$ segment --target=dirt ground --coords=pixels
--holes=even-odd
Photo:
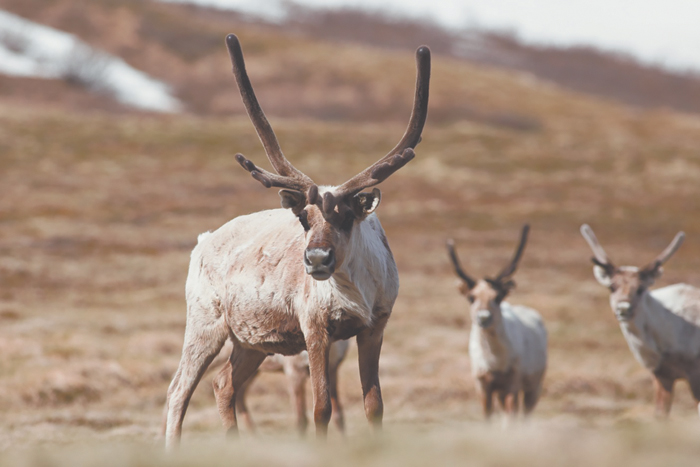
[[[348,425],[348,437],[342,441],[334,430],[327,445],[298,440],[282,374],[262,374],[250,392],[249,405],[260,430],[257,439],[244,433],[239,441],[225,442],[207,374],[195,394],[185,420],[182,453],[176,458],[161,455],[159,433],[166,389],[177,365],[185,326],[184,286],[189,256],[199,233],[214,229],[238,215],[279,206],[276,191],[264,189],[236,164],[232,155],[239,151],[268,168],[260,145],[247,118],[212,118],[48,111],[37,106],[0,103],[0,451],[0,462],[10,465],[149,465],[163,462],[175,465],[221,464],[230,459],[244,464],[317,465],[338,464],[417,465],[438,461],[445,464],[618,465],[621,461],[656,466],[661,458],[675,465],[692,465],[699,455],[697,411],[686,384],[679,383],[670,420],[662,425],[653,421],[651,376],[632,358],[607,302],[607,291],[593,280],[589,250],[577,228],[589,222],[615,262],[641,266],[656,256],[680,229],[688,234],[657,286],[681,282],[700,284],[700,119],[664,111],[642,112],[564,92],[529,78],[463,68],[477,94],[493,96],[489,108],[512,107],[514,114],[532,115],[540,124],[525,130],[456,119],[427,125],[416,159],[382,185],[383,200],[378,212],[399,267],[402,288],[385,336],[380,373],[385,405],[385,435],[372,437],[364,419],[354,344],[340,371],[340,388]],[[540,310],[549,332],[549,364],[543,397],[530,421],[502,431],[499,421],[485,426],[468,364],[468,303],[458,294],[443,243],[455,237],[464,267],[476,277],[495,273],[510,258],[524,222],[532,224],[531,239],[515,278],[518,286],[508,300]],[[379,158],[401,138],[402,122],[339,122],[270,118],[289,160],[321,184],[339,184]],[[447,73],[435,77],[435,114],[450,106],[448,88],[461,100],[469,88]],[[436,60],[436,71],[454,65]]]

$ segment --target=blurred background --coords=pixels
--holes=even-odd
[[[383,199],[379,213],[400,270],[401,292],[387,330],[381,363],[387,432],[406,433],[413,449],[436,449],[418,440],[435,439],[447,459],[484,461],[615,465],[620,459],[659,460],[649,452],[696,460],[697,411],[686,384],[680,382],[669,425],[654,425],[651,376],[632,358],[609,306],[607,291],[592,278],[590,253],[577,228],[587,221],[615,263],[642,266],[656,256],[680,229],[688,236],[657,285],[700,282],[700,28],[700,6],[691,1],[432,1],[308,1],[0,0],[0,414],[0,460],[11,464],[16,451],[31,465],[35,449],[115,442],[157,450],[164,395],[178,363],[185,323],[184,285],[189,255],[199,233],[215,229],[235,216],[278,206],[278,195],[252,180],[232,159],[238,151],[265,167],[270,167],[241,103],[223,41],[228,32],[240,36],[251,81],[289,160],[319,183],[339,184],[383,156],[401,137],[410,113],[415,80],[414,50],[423,43],[432,47],[433,59],[429,117],[415,160],[382,185]],[[466,271],[479,277],[496,273],[510,258],[524,222],[533,227],[510,301],[539,309],[550,333],[550,362],[540,406],[509,454],[503,454],[498,423],[485,430],[467,355],[469,320],[467,303],[458,293],[443,245],[454,237]],[[325,465],[340,450],[351,457],[375,448],[407,465],[425,459],[389,436],[383,449],[367,439],[354,346],[340,373],[350,442],[326,449],[294,444],[294,419],[282,375],[263,374],[250,390],[249,405],[261,433],[257,440],[244,433],[248,455],[273,438],[297,454],[266,460],[287,465]],[[208,373],[195,394],[184,424],[184,441],[223,440]],[[583,442],[542,458],[548,439]],[[46,454],[45,465],[67,461],[55,454]]]

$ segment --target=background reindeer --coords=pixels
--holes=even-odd
[[[246,403],[246,396],[248,389],[259,372],[283,372],[287,379],[287,385],[291,401],[295,408],[297,419],[297,427],[300,434],[304,435],[308,425],[306,406],[305,384],[309,376],[309,361],[307,352],[303,352],[297,355],[291,356],[273,355],[266,358],[255,373],[239,388],[235,395],[236,417],[241,418],[250,431],[255,431],[255,424],[248,410]],[[335,341],[330,347],[328,375],[330,400],[332,408],[332,417],[336,425],[342,433],[345,429],[343,409],[338,396],[338,369],[345,357],[349,346],[349,341],[345,340]],[[212,382],[215,392],[220,394],[216,397],[224,399],[233,397],[233,390],[231,382],[231,365],[227,360],[226,365]],[[223,395],[227,390],[231,395]]]
[[[584,224],[581,228],[581,233],[593,251],[594,275],[598,282],[611,290],[610,303],[625,338],[634,357],[653,374],[655,385],[655,412],[658,417],[667,417],[671,409],[674,383],[678,379],[687,379],[700,412],[700,289],[684,284],[676,284],[651,291],[647,290],[662,273],[662,266],[680,247],[684,239],[684,232],[679,232],[668,247],[654,260],[643,268],[628,266],[616,267],[608,258],[590,226]]]
[[[165,430],[166,446],[172,446],[179,440],[185,412],[191,396],[203,373],[228,339],[234,344],[229,363],[222,371],[230,372],[231,390],[215,391],[217,404],[225,427],[230,431],[237,431],[235,404],[236,394],[270,352],[291,356],[307,349],[317,436],[325,436],[332,410],[329,389],[329,353],[332,342],[357,336],[360,376],[367,419],[376,426],[381,426],[383,408],[378,373],[378,365],[384,330],[398,293],[398,272],[383,230],[374,212],[380,203],[380,191],[375,188],[370,194],[361,191],[383,181],[413,158],[427,115],[431,51],[425,46],[416,49],[417,79],[413,110],[404,136],[386,156],[340,186],[318,186],[284,157],[275,135],[258,103],[246,72],[240,43],[235,35],[228,35],[226,40],[242,99],[276,174],[260,168],[238,153],[235,158],[254,178],[266,187],[280,187],[282,209],[264,211],[236,218],[215,231],[201,234],[192,253],[186,286],[187,322],[181,360],[167,393]]]
[[[523,394],[524,413],[529,414],[534,408],[540,395],[547,362],[547,333],[540,315],[533,309],[520,305],[512,305],[503,300],[515,286],[512,276],[515,272],[527,242],[529,226],[525,225],[522,230],[520,242],[512,261],[494,278],[486,278],[476,281],[463,271],[454,248],[454,240],[449,240],[447,244],[448,252],[456,272],[461,279],[460,290],[470,302],[471,326],[469,349],[472,373],[481,392],[484,414],[489,419],[493,411],[493,394],[497,395],[502,407],[507,414],[514,415],[519,409],[519,393]]]

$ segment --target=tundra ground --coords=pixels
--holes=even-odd
[[[177,366],[185,325],[184,285],[189,255],[199,233],[215,229],[235,216],[280,205],[277,194],[254,181],[233,159],[237,151],[268,168],[252,126],[245,117],[222,119],[174,116],[71,114],[14,104],[0,104],[0,439],[0,462],[51,465],[150,463],[194,464],[205,446],[212,466],[234,457],[247,464],[324,465],[341,455],[346,464],[414,465],[438,458],[453,464],[498,465],[523,461],[539,465],[619,465],[620,459],[653,466],[660,456],[680,466],[697,460],[698,412],[685,384],[679,384],[670,422],[657,425],[653,419],[651,376],[632,358],[607,302],[607,291],[593,280],[589,250],[577,227],[590,222],[614,262],[641,266],[658,254],[680,229],[688,233],[685,243],[667,266],[658,286],[684,281],[700,287],[700,119],[663,111],[641,112],[567,93],[524,77],[465,67],[449,75],[456,64],[435,60],[434,100],[416,159],[380,187],[384,196],[378,211],[399,268],[402,288],[386,333],[380,368],[385,407],[385,436],[373,439],[365,422],[354,346],[340,371],[340,387],[349,433],[344,443],[334,432],[327,447],[295,439],[293,415],[281,375],[263,374],[249,393],[249,405],[260,431],[259,439],[243,434],[241,441],[225,445],[208,374],[200,384],[185,418],[182,458],[165,460],[159,453],[161,418],[166,389]],[[515,279],[518,286],[508,299],[540,310],[549,331],[549,364],[543,397],[530,422],[502,432],[498,422],[485,429],[467,355],[469,319],[467,301],[458,294],[443,243],[454,237],[465,269],[475,276],[494,274],[509,260],[524,222],[532,224],[530,240]],[[319,183],[339,184],[383,155],[403,134],[404,121],[335,122],[270,118],[288,159]],[[489,107],[524,115],[537,124],[527,127],[465,121],[457,115],[431,124],[430,115],[448,115],[453,103],[467,98],[468,88],[493,98]],[[409,113],[413,70],[410,56],[404,69],[406,121]]]

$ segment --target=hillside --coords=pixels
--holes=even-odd
[[[339,73],[339,66],[332,63],[321,65],[328,70],[315,72],[310,54],[320,59],[331,56],[337,44],[353,44],[388,50],[410,52],[423,43],[430,45],[435,54],[455,59],[455,63],[473,63],[526,73],[565,88],[643,108],[669,108],[700,114],[700,77],[692,75],[673,74],[654,67],[643,66],[626,57],[584,48],[559,49],[524,45],[512,36],[486,31],[449,32],[429,23],[402,21],[354,10],[312,10],[291,4],[289,17],[280,24],[272,24],[232,12],[153,1],[123,1],[97,0],[86,3],[73,0],[0,0],[0,8],[73,34],[99,49],[123,58],[128,64],[170,84],[189,112],[201,115],[228,115],[232,112],[241,113],[229,75],[223,37],[231,31],[245,31],[249,42],[254,40],[255,48],[247,47],[246,55],[261,53],[272,43],[286,42],[288,46],[269,55],[265,67],[267,79],[257,79],[257,92],[272,96],[266,108],[273,115],[360,121],[403,118],[396,106],[400,101],[390,92],[374,89],[373,75],[356,69],[350,77]],[[458,110],[438,117],[446,120],[465,118],[481,122],[529,127],[537,124],[524,115],[483,115],[488,102],[457,102]],[[51,101],[68,108],[113,110],[114,106],[97,102],[95,97],[61,101],[60,94],[54,93]],[[0,96],[34,100],[34,90],[12,82],[0,88]],[[306,50],[309,44],[315,44],[313,54]],[[76,94],[75,86],[66,95]],[[318,89],[319,95],[312,93],[308,89]],[[317,48],[323,42],[328,48]]]
[[[290,438],[294,420],[281,375],[261,375],[248,400],[261,437],[225,448],[208,374],[195,394],[184,425],[185,452],[177,465],[197,465],[206,451],[216,466],[234,455],[253,466],[265,460],[285,465],[323,465],[343,454],[342,461],[419,465],[423,460],[445,459],[445,463],[512,464],[525,459],[536,465],[614,465],[633,460],[647,466],[663,457],[691,465],[697,457],[697,409],[685,384],[679,384],[670,422],[661,428],[653,423],[651,376],[633,360],[608,304],[608,292],[594,281],[588,248],[577,230],[582,222],[590,223],[613,260],[640,266],[656,256],[681,229],[688,238],[656,285],[684,282],[700,285],[700,118],[668,111],[642,111],[565,90],[529,75],[469,64],[455,58],[435,56],[429,116],[416,159],[380,186],[384,198],[378,210],[401,274],[401,292],[386,333],[381,362],[387,436],[382,442],[367,437],[354,347],[341,369],[341,396],[345,404],[349,435],[345,442],[322,447]],[[236,151],[269,168],[237,93],[222,40],[229,17],[192,14],[188,27],[160,3],[97,1],[81,8],[63,2],[46,0],[33,18],[75,33],[153,75],[176,83],[193,112],[182,115],[160,116],[105,108],[97,112],[82,94],[56,86],[53,98],[24,100],[1,89],[41,84],[0,81],[0,406],[0,461],[10,464],[42,465],[149,464],[164,461],[156,452],[165,392],[179,360],[185,321],[184,285],[190,251],[199,233],[215,229],[237,215],[279,206],[278,195],[255,182],[232,158]],[[339,184],[379,158],[400,138],[409,114],[415,75],[413,53],[320,41],[241,22],[235,29],[242,42],[250,76],[289,160],[320,183]],[[531,240],[515,279],[519,285],[508,300],[540,309],[549,329],[550,357],[544,396],[530,423],[514,429],[508,450],[498,423],[485,429],[469,368],[467,302],[457,292],[444,248],[445,239],[455,237],[465,267],[476,276],[494,274],[511,256],[522,223],[532,224]],[[170,42],[162,28],[147,31],[163,41],[140,46],[141,15],[199,37],[212,37],[211,42]],[[2,1],[0,7],[28,13],[39,0]]]

